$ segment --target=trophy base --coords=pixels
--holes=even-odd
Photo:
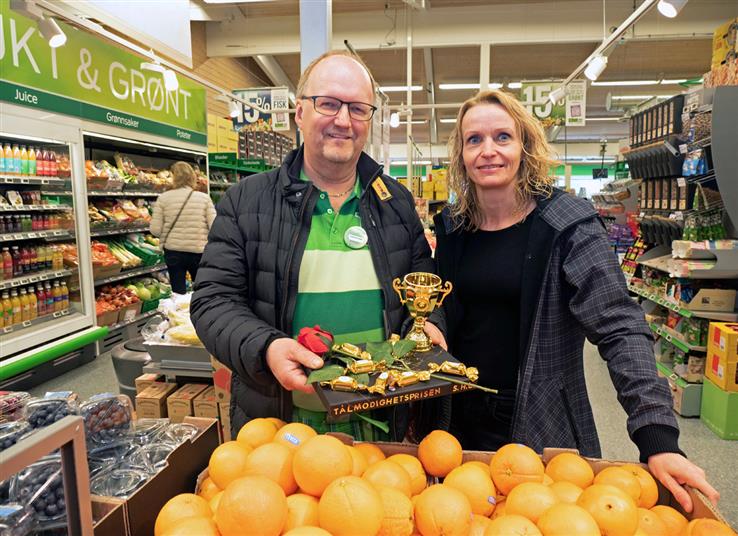
[[[418,333],[413,330],[404,339],[411,340],[416,343],[416,345],[413,351],[416,352],[426,352],[430,350],[433,346],[433,344],[425,333],[426,332],[421,331]]]

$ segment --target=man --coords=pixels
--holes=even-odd
[[[362,152],[374,111],[374,81],[364,63],[344,52],[328,52],[309,65],[298,84],[295,121],[303,132],[304,145],[288,155],[280,168],[253,176],[231,188],[217,206],[217,213],[201,263],[190,311],[197,333],[209,351],[233,371],[231,420],[234,433],[251,418],[272,416],[308,423],[319,432],[342,431],[364,440],[377,440],[377,430],[353,414],[336,423],[327,423],[326,414],[304,371],[322,367],[322,360],[293,339],[302,327],[317,325],[335,334],[337,341],[364,342],[384,340],[399,331],[407,315],[391,285],[393,279],[414,271],[434,271],[433,260],[410,193],[394,180],[381,174],[383,168]],[[379,417],[389,420],[391,439],[402,441],[407,424],[407,409],[395,407]],[[445,344],[439,330],[430,324],[427,329],[433,341]]]

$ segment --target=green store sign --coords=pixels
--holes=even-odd
[[[178,76],[179,88],[174,91],[166,91],[161,73],[140,70],[142,58],[104,42],[92,35],[63,23],[58,22],[67,36],[67,44],[55,49],[50,47],[38,30],[35,22],[11,10],[8,0],[0,0],[0,99],[14,104],[47,110],[130,129],[137,130],[201,145],[207,145],[206,97],[205,89],[191,80]]]

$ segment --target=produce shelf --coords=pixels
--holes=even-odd
[[[37,231],[14,233],[10,233],[0,234],[0,242],[5,243],[26,240],[43,238],[66,239],[73,237],[73,233],[67,230],[48,230],[46,231]]]
[[[140,314],[134,317],[127,321],[117,323],[109,326],[109,331],[111,332],[115,330],[123,328],[128,325],[135,323],[143,319],[153,316],[159,312],[155,309],[150,311]]]
[[[157,197],[164,192],[141,191],[131,191],[127,190],[117,191],[89,191],[88,189],[87,196],[104,197]]]
[[[145,232],[149,231],[150,226],[145,226],[138,227],[120,228],[109,229],[99,230],[94,230],[90,232],[90,237],[112,236],[116,235],[134,233],[141,232]]]
[[[19,277],[7,280],[0,281],[0,291],[11,288],[28,285],[42,281],[52,280],[69,276],[73,273],[71,270],[64,269],[62,270],[56,270],[44,271]]]
[[[661,337],[669,343],[686,353],[693,352],[706,352],[706,347],[696,346],[692,346],[681,340],[675,332],[664,326],[660,326],[654,323],[649,323],[652,332]]]
[[[116,275],[96,280],[94,282],[95,287],[133,277],[161,271],[167,268],[166,264],[162,263],[157,265],[142,267],[126,271]]]
[[[32,185],[64,185],[70,179],[63,179],[56,177],[41,177],[35,176],[21,177],[13,175],[0,174],[0,184],[9,184]]]
[[[44,212],[71,211],[72,207],[68,205],[23,205],[19,206],[9,205],[0,205],[0,212]]]
[[[65,316],[69,315],[71,311],[68,309],[55,312],[51,314],[38,317],[36,319],[23,322],[19,324],[11,326],[7,326],[2,329],[2,335],[19,332],[24,329]]]

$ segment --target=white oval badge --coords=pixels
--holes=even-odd
[[[368,240],[368,236],[366,231],[362,227],[358,226],[352,226],[346,230],[344,237],[344,241],[347,246],[353,249],[359,249],[363,247],[367,244]]]

